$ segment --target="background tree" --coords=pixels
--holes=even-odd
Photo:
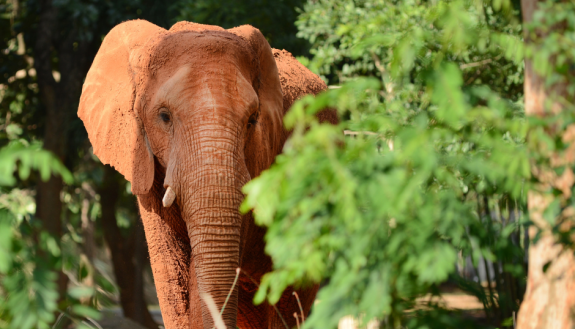
[[[529,266],[527,292],[518,316],[517,328],[572,328],[575,324],[575,317],[572,310],[575,306],[572,296],[575,286],[575,260],[573,256],[573,187],[575,180],[573,173],[575,140],[572,135],[574,128],[575,57],[572,50],[575,40],[575,5],[571,2],[558,2],[523,0],[522,5],[527,55],[525,62],[525,112],[534,118],[531,136],[533,173],[536,183],[529,195],[530,218],[534,225],[529,232],[533,243],[529,250]]]
[[[111,166],[104,166],[103,174],[101,183],[98,187],[98,193],[101,197],[100,202],[102,210],[101,217],[101,224],[105,241],[110,248],[114,273],[117,283],[120,288],[120,302],[125,316],[145,325],[149,328],[157,327],[147,308],[144,296],[144,284],[143,284],[145,268],[149,266],[149,260],[143,227],[139,218],[134,197],[127,193],[125,181]],[[118,203],[123,203],[130,220],[129,226],[123,230],[119,227],[117,215]]]

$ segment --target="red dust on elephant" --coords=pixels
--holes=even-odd
[[[290,133],[283,128],[283,116],[294,100],[305,94],[315,94],[325,89],[325,84],[285,51],[272,50],[260,31],[248,25],[226,30],[219,27],[180,22],[167,31],[142,19],[118,24],[105,38],[84,83],[78,114],[85,124],[95,153],[103,163],[111,165],[131,182],[132,191],[137,197],[148,244],[155,283],[166,328],[213,328],[213,318],[199,294],[208,293],[221,310],[236,276],[236,269],[240,267],[257,281],[272,268],[271,260],[264,252],[264,229],[255,225],[251,214],[241,214],[238,209],[243,199],[242,186],[271,165]],[[253,305],[252,300],[257,287],[243,274],[231,295],[222,317],[227,328],[284,328],[281,318],[270,304]],[[289,288],[276,306],[290,328],[296,325],[293,315],[299,308]],[[317,286],[298,290],[304,311],[308,313],[317,291]],[[320,120],[334,123],[338,120],[332,110],[319,113]]]

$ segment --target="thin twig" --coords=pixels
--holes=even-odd
[[[52,325],[52,329],[57,328],[57,326],[61,320],[65,315],[64,316],[64,312],[60,312],[60,314],[56,320],[53,326]]]
[[[98,322],[91,318],[87,317],[86,319],[93,323],[95,325],[100,329],[103,329],[99,324]]]
[[[305,321],[304,312],[298,295],[296,291],[294,291],[293,294],[295,297],[297,301],[298,305],[300,309],[302,320],[302,324]]]
[[[465,82],[465,85],[469,85],[474,81],[480,76],[482,72],[481,70],[477,70],[476,73]]]
[[[495,262],[490,262],[493,268],[495,283],[495,288],[498,294],[497,301],[497,305],[493,304],[494,314],[502,319],[505,309],[501,308],[501,304],[500,302],[503,295],[501,292],[502,286],[499,270],[498,262],[496,259]],[[491,236],[493,229],[493,222],[494,220],[491,214],[491,210],[489,204],[487,196],[483,193],[484,212],[485,210],[487,223],[489,233],[488,236],[489,245],[491,246],[495,245],[493,239],[489,238]],[[493,301],[494,299],[493,291],[491,287],[491,282],[490,278],[488,274],[488,282],[491,296]],[[489,273],[488,264],[486,259],[484,256],[484,260],[486,268],[486,272]]]
[[[218,313],[216,304],[215,303],[212,297],[207,293],[201,292],[199,295],[206,305],[214,321],[214,325],[216,329],[226,329],[226,327],[223,321],[222,316]]]
[[[344,135],[353,135],[351,136],[360,135],[378,135],[378,134],[373,132],[367,131],[357,131],[359,132],[348,130],[344,130]]]
[[[487,265],[487,261],[483,255],[479,256],[482,258],[484,264],[486,276],[488,282],[489,300],[490,304],[488,308],[485,309],[486,315],[489,308],[489,311],[493,317],[493,319],[497,319],[497,314],[495,309],[495,305],[492,286],[491,287],[491,282],[488,264]],[[481,210],[481,205],[480,194],[476,193],[477,210],[479,222],[483,223],[483,218]],[[479,268],[478,267],[477,272],[478,280],[481,288],[481,280],[479,272]],[[490,211],[487,209],[483,209],[487,212]],[[487,297],[486,300],[487,302]],[[479,266],[479,262],[478,265]]]
[[[460,69],[464,69],[469,68],[480,66],[491,63],[494,60],[492,59],[487,59],[480,61],[476,62],[468,63],[460,65]]]
[[[54,329],[58,327],[60,321],[65,317],[69,319],[74,323],[76,323],[80,322],[89,327],[92,328],[92,326],[87,322],[83,320],[79,320],[75,319],[66,312],[64,311],[60,311],[60,314],[52,327],[52,329]],[[89,317],[86,317],[86,321],[87,320],[93,324],[98,329],[103,329],[95,320]],[[70,310],[70,307],[66,308]]]
[[[220,315],[223,315],[224,310],[228,302],[230,297],[233,292],[239,276],[240,272],[240,268],[237,268],[236,271],[236,275],[232,286],[227,296],[222,308],[220,312]]]
[[[103,329],[96,321],[88,317],[86,319],[93,324],[99,329]],[[81,322],[91,327],[86,321],[83,321]]]
[[[374,63],[377,69],[380,73],[382,82],[388,95],[391,95],[393,91],[393,86],[392,88],[391,82],[386,82],[386,78],[384,77],[388,76],[387,72],[378,55],[377,55],[373,52],[371,52],[372,59],[374,60]]]
[[[275,310],[278,315],[282,321],[286,329],[289,329],[288,325],[275,305],[271,304],[271,305]],[[246,275],[258,288],[258,290],[260,286],[259,285],[247,272],[241,269],[239,270]]]

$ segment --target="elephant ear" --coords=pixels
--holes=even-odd
[[[277,154],[281,149],[283,142],[276,132],[283,130],[283,96],[278,74],[278,69],[275,62],[271,47],[263,35],[258,29],[247,24],[242,26],[227,30],[247,41],[254,51],[259,61],[260,73],[258,94],[260,105],[260,118],[266,120],[266,124],[271,126],[271,129],[267,129],[268,133],[267,140],[270,142],[272,150]]]
[[[136,94],[136,81],[138,74],[135,63],[143,56],[146,42],[166,30],[144,20],[134,20],[122,23],[113,28],[105,38],[94,60],[84,83],[78,111],[78,115],[84,123],[95,154],[104,164],[109,164],[116,168],[131,183],[132,193],[137,194],[146,194],[152,186],[154,175],[154,160],[142,123],[134,106]]]

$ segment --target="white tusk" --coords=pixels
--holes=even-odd
[[[168,187],[163,198],[162,202],[164,207],[170,207],[174,201],[176,197],[176,195],[172,188],[170,187]]]

